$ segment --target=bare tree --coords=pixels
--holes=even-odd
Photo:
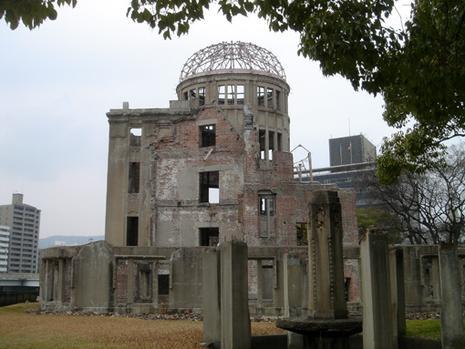
[[[420,174],[413,174],[409,173],[403,174],[395,184],[387,186],[380,185],[377,181],[373,181],[369,184],[378,195],[380,200],[400,219],[401,228],[410,243],[419,244],[438,244],[457,245],[465,240],[465,151],[463,147],[451,147],[446,158],[427,172]]]
[[[462,308],[457,304],[462,304],[461,295],[461,273],[457,250],[459,244],[464,242],[465,238],[465,150],[463,146],[449,148],[447,154],[443,160],[433,166],[426,172],[419,174],[406,173],[400,176],[395,185],[383,186],[375,179],[368,184],[378,197],[399,219],[402,231],[410,242],[416,244],[438,244],[438,250],[440,271],[441,305],[441,325],[442,347],[450,349],[463,348],[465,343],[463,332],[463,315]]]

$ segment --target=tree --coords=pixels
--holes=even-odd
[[[442,324],[441,328],[443,348],[463,348],[465,344],[463,333],[463,320],[462,307],[456,304],[462,304],[461,297],[460,277],[461,269],[457,254],[458,245],[465,241],[465,150],[463,146],[449,148],[446,157],[440,162],[436,163],[423,173],[405,173],[399,177],[397,183],[385,186],[375,181],[371,183],[373,190],[379,193],[379,197],[399,219],[405,236],[411,243],[420,244],[439,244],[440,277],[442,301],[441,306],[441,314],[448,314],[441,317]]]
[[[399,177],[398,181],[394,184],[386,186],[375,181],[370,184],[378,194],[380,200],[400,219],[401,229],[405,232],[405,236],[411,243],[420,244],[440,244],[457,246],[465,241],[465,149],[456,147],[451,147],[448,152],[447,156],[442,163],[437,163],[427,171],[421,174],[407,173]]]
[[[53,20],[57,18],[57,14],[56,7],[59,6],[67,5],[75,7],[77,0],[0,0],[0,19],[4,18],[5,20],[13,30],[17,28],[20,22],[30,29],[36,28],[46,20],[48,19]]]
[[[402,225],[400,219],[386,208],[380,207],[363,207],[356,209],[357,223],[358,223],[359,231],[363,233],[370,229],[374,228],[381,231],[386,232],[390,243],[396,243],[400,242],[401,238]]]
[[[228,1],[192,0],[188,1],[160,0],[133,0],[127,14],[136,21],[148,23],[152,28],[158,27],[160,33],[167,39],[173,33],[180,35],[186,34],[192,22],[203,19],[205,10],[213,3],[217,3],[221,12],[230,22],[232,17],[239,14],[257,13],[259,17],[266,19],[272,31],[294,30],[300,34],[299,54],[319,62],[324,75],[339,74],[349,80],[355,89],[362,89],[374,95],[381,94],[385,101],[384,118],[389,125],[400,130],[389,139],[385,139],[378,165],[378,176],[384,183],[392,182],[406,169],[412,172],[420,172],[434,165],[444,154],[444,141],[464,135],[465,121],[465,60],[465,2],[458,0],[416,0],[411,3],[411,15],[399,28],[390,27],[388,19],[398,15],[394,0],[363,1],[357,0],[268,0],[244,0]]]

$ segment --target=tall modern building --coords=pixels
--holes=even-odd
[[[0,273],[4,273],[8,271],[7,264],[8,266],[8,256],[10,237],[10,228],[7,226],[0,225]]]
[[[14,193],[12,197],[12,203],[8,205],[0,205],[0,225],[10,226],[9,258],[8,256],[8,272],[34,273],[37,272],[38,260],[38,244],[40,221],[40,210],[32,206],[23,203],[23,194]]]
[[[313,169],[312,174],[314,180],[322,184],[334,184],[341,189],[356,189],[356,205],[358,208],[379,206],[382,205],[372,191],[364,186],[364,179],[375,176],[376,158],[376,147],[366,138],[362,135],[351,136],[329,139],[330,167],[320,168]]]

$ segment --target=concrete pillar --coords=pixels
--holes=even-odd
[[[221,279],[221,349],[251,349],[251,337],[250,322],[248,304],[248,259],[247,246],[244,242],[232,240],[224,243],[220,245]]]
[[[391,309],[391,295],[389,263],[387,238],[384,234],[373,231],[368,231],[362,240],[360,245],[361,265],[363,317],[363,349],[397,349],[398,345],[394,339],[393,326],[394,318]]]
[[[301,307],[301,300],[303,296],[302,283],[302,270],[299,257],[285,253],[283,256],[283,280],[284,288],[283,286],[284,302],[284,316],[287,318],[291,318],[298,317],[302,315],[300,311]],[[287,331],[288,344],[287,349],[299,349],[303,347],[304,340],[304,336],[293,332]]]
[[[342,224],[341,207],[338,196],[337,191],[323,191],[319,192],[315,192],[312,200],[310,204],[309,223],[309,242],[308,246],[309,256],[309,266],[308,270],[309,280],[309,316],[312,318],[327,319],[338,319],[347,317],[347,308],[344,296],[344,269],[342,237]]]
[[[457,247],[449,245],[440,245],[439,252],[439,262],[441,286],[441,340],[443,349],[457,349],[465,347],[462,304],[461,299],[461,277],[459,269],[459,262],[457,254]]]
[[[57,290],[56,298],[57,302],[62,303],[63,301],[64,281],[64,261],[61,257],[58,261]]]
[[[212,343],[221,341],[221,327],[220,304],[219,265],[219,260],[218,251],[215,249],[210,249],[205,251],[202,257],[202,303],[203,325],[203,339],[204,343]]]
[[[404,335],[406,330],[405,309],[405,291],[404,284],[403,261],[403,250],[395,248],[389,251],[389,270],[391,293],[391,307],[393,323],[393,329],[394,341],[398,343],[398,337]]]

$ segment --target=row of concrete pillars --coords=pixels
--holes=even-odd
[[[239,240],[222,243],[217,250],[208,250],[203,257],[203,297],[204,343],[221,342],[221,349],[251,349],[251,332],[248,306],[247,245]],[[361,271],[361,290],[363,309],[363,349],[397,349],[400,336],[405,335],[406,328],[405,313],[403,262],[402,251],[389,247],[386,235],[375,232],[367,232],[360,243]],[[443,318],[457,312],[450,311],[442,316],[442,348],[458,348],[454,343],[463,340],[461,328],[464,319],[447,319],[445,324]],[[459,275],[451,275],[442,273],[442,297],[457,298],[456,306],[460,304],[460,288],[456,286],[460,281]],[[454,269],[446,267],[443,263],[454,263],[454,251],[449,249],[440,248],[441,271]],[[288,348],[303,348],[298,335],[289,335],[290,342]],[[285,289],[290,286],[285,277]],[[286,296],[293,293],[283,292]]]

